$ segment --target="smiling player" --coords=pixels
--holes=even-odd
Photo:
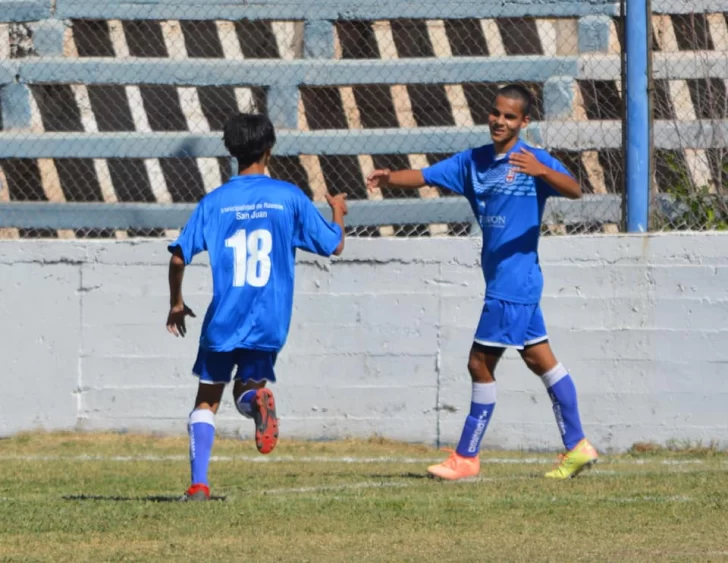
[[[467,197],[483,231],[482,266],[486,283],[485,302],[470,353],[468,368],[472,381],[472,402],[457,449],[444,462],[427,468],[432,475],[452,480],[475,476],[480,471],[479,452],[481,442],[494,410],[496,399],[495,369],[506,347],[517,349],[529,369],[539,376],[548,391],[566,451],[559,465],[544,476],[559,479],[573,477],[597,461],[597,452],[586,439],[582,430],[575,386],[567,370],[558,362],[551,349],[540,304],[543,281],[537,250],[544,207],[548,197],[559,196],[578,199],[582,189],[563,164],[543,150],[528,145],[519,139],[520,131],[530,122],[532,95],[522,86],[508,85],[499,90],[489,116],[492,144],[462,152],[423,170],[375,170],[367,179],[369,190],[388,186],[411,190],[432,184]]]

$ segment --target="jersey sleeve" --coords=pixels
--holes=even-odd
[[[573,178],[573,174],[564,166],[562,162],[545,151],[538,151],[536,154],[537,158],[541,163],[555,171],[565,174]],[[564,197],[558,191],[553,188],[546,182],[539,179],[537,182],[538,192],[544,197]]]
[[[204,234],[204,211],[202,201],[196,207],[182,231],[177,239],[167,247],[171,253],[178,248],[182,253],[185,264],[191,263],[193,257],[200,252],[207,250]]]
[[[468,150],[456,154],[451,157],[423,169],[422,172],[426,184],[436,186],[447,189],[461,195],[465,195],[468,182],[472,151]]]
[[[297,221],[294,227],[294,234],[293,243],[294,247],[323,256],[331,256],[341,241],[342,230],[338,224],[327,222],[312,202],[302,195],[299,200]]]

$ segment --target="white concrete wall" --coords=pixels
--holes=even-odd
[[[433,444],[455,443],[469,405],[468,352],[481,307],[483,285],[478,260],[477,239],[388,240],[349,240],[344,258],[330,261],[300,254],[293,328],[278,365],[279,384],[275,385],[284,437],[321,438],[381,436]],[[183,433],[197,382],[190,374],[201,323],[212,285],[204,258],[188,269],[184,286],[187,303],[198,313],[187,339],[174,339],[164,330],[168,301],[166,274],[168,256],[164,241],[24,241],[0,241],[0,365],[3,385],[0,394],[0,436],[31,429],[123,429]],[[715,440],[728,447],[728,236],[717,234],[669,235],[645,236],[582,236],[543,238],[540,248],[546,280],[543,305],[554,350],[576,379],[586,432],[605,451],[626,449],[636,441]],[[539,381],[527,371],[516,354],[510,351],[499,367],[499,399],[485,443],[491,447],[541,449],[561,447],[548,398]],[[251,424],[238,416],[228,399],[218,419],[221,431],[251,436]]]

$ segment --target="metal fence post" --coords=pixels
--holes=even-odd
[[[648,228],[648,214],[650,186],[650,134],[648,76],[648,9],[646,0],[629,0],[626,4],[626,24],[627,62],[626,83],[627,101],[626,110],[627,144],[626,148],[627,232],[646,232]]]

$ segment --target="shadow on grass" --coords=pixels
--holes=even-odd
[[[428,473],[424,472],[404,472],[406,473],[390,474],[376,474],[368,475],[368,477],[379,479],[413,479],[424,480],[431,479],[434,477]]]
[[[392,479],[405,478],[426,478],[429,474],[425,472],[384,473],[373,473],[375,474],[359,472],[344,473],[338,472],[317,472],[315,476],[322,478],[332,477],[339,478],[349,476],[372,478]],[[302,474],[298,473],[287,473],[280,476],[290,479],[298,478],[302,477]]]
[[[64,500],[75,501],[106,501],[129,502],[184,502],[180,495],[157,495],[137,497],[130,497],[111,495],[85,495],[66,495],[62,497]],[[212,496],[208,499],[211,501],[226,501],[226,496]]]

